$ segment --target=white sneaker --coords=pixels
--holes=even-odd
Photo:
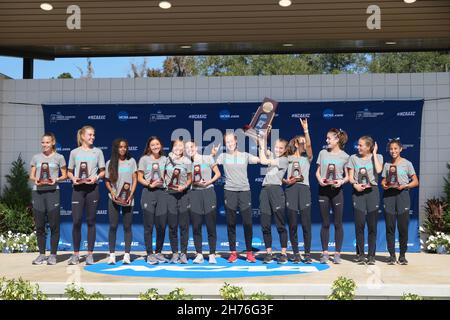
[[[196,257],[193,262],[195,264],[200,264],[204,263],[204,258],[202,254],[201,253],[197,253]]]
[[[110,253],[109,260],[108,259],[108,264],[112,265],[116,264],[116,262],[115,253]]]
[[[215,254],[210,254],[209,257],[209,264],[217,264],[216,258]]]
[[[125,253],[123,259],[123,264],[129,264],[131,263],[130,259],[130,255],[129,253]]]

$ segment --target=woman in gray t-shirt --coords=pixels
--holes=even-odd
[[[399,139],[393,139],[388,144],[388,148],[391,158],[384,166],[382,174],[383,179],[381,183],[384,190],[383,199],[385,211],[386,229],[386,235],[387,245],[390,256],[388,264],[396,264],[395,247],[395,230],[397,225],[399,236],[399,241],[400,253],[398,263],[405,265],[408,263],[405,256],[407,250],[408,236],[409,214],[411,204],[410,202],[409,189],[419,186],[419,181],[413,166],[411,162],[406,159],[401,157],[402,148],[402,144]]]
[[[64,157],[56,152],[56,141],[55,136],[51,133],[47,133],[42,136],[41,143],[42,152],[33,156],[31,162],[31,169],[29,178],[33,183],[32,199],[33,213],[35,222],[37,239],[39,251],[39,255],[32,263],[38,265],[45,263],[52,265],[56,264],[56,256],[59,239],[60,217],[60,196],[58,182],[67,179],[67,174],[66,163]],[[46,223],[48,219],[51,233],[50,239],[51,249],[50,255],[47,259],[45,255],[46,247],[46,233],[45,229]],[[61,171],[61,176],[58,175]]]
[[[289,164],[287,172],[287,177],[282,181],[287,185],[285,191],[290,239],[294,255],[293,263],[300,263],[301,261],[298,245],[298,214],[300,214],[301,223],[302,227],[305,253],[304,262],[308,264],[312,263],[310,252],[311,246],[311,193],[309,183],[309,179],[310,165],[313,158],[313,154],[307,119],[300,119],[300,123],[305,134],[294,137],[289,143],[288,148],[288,160]]]
[[[378,146],[370,136],[362,136],[358,141],[358,154],[353,154],[349,159],[347,166],[349,173],[349,180],[353,187],[353,193],[352,197],[355,217],[355,225],[357,257],[355,261],[359,264],[365,264],[366,260],[364,253],[364,232],[366,221],[368,229],[368,252],[367,263],[371,265],[375,264],[376,243],[377,231],[378,214],[380,198],[378,187],[378,175],[382,172],[383,159],[382,155],[377,154]]]
[[[341,129],[332,128],[328,130],[326,139],[327,145],[327,149],[321,150],[318,156],[317,163],[316,177],[319,184],[319,206],[322,218],[321,239],[323,252],[319,262],[326,264],[329,259],[328,247],[329,243],[330,213],[331,208],[334,215],[335,239],[335,253],[333,262],[337,264],[341,263],[340,253],[343,241],[343,211],[344,199],[342,185],[348,182],[348,170],[346,166],[349,156],[343,149],[348,139],[347,134]]]
[[[69,265],[75,265],[79,263],[79,255],[81,240],[81,230],[83,211],[86,210],[86,219],[88,228],[88,254],[86,258],[86,264],[90,265],[94,263],[93,253],[96,235],[96,227],[95,223],[98,204],[100,199],[98,183],[105,174],[105,162],[103,152],[98,148],[94,147],[95,135],[95,129],[90,126],[85,126],[77,131],[77,138],[78,148],[72,150],[70,154],[68,168],[68,177],[73,181],[72,204],[73,230],[73,241],[74,253],[69,260]]]
[[[125,243],[125,254],[123,260],[123,264],[130,264],[130,254],[132,238],[132,223],[134,199],[134,194],[137,184],[137,168],[136,161],[131,156],[128,149],[128,140],[120,138],[113,141],[111,152],[111,158],[106,164],[105,185],[109,192],[108,210],[109,216],[109,249],[110,251],[109,264],[115,264],[116,260],[115,258],[116,236],[120,211],[122,211]]]

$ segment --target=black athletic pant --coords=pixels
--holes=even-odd
[[[253,234],[252,225],[252,218],[251,195],[251,191],[236,191],[224,190],[224,195],[226,215],[228,240],[229,242],[230,251],[236,251],[236,223],[237,211],[239,207],[239,209],[242,220],[244,231],[245,242],[247,251],[252,251],[252,238]]]
[[[156,246],[155,253],[161,253],[163,249],[167,220],[167,195],[163,188],[153,189],[145,188],[142,190],[141,201],[141,206],[143,213],[144,240],[146,248],[147,254],[153,254],[153,229],[155,226],[156,232]]]
[[[190,216],[192,225],[195,248],[197,253],[202,253],[202,225],[203,219],[205,220],[207,229],[209,250],[210,254],[215,254],[216,248],[217,237],[216,232],[216,217],[217,215],[215,210],[206,214],[200,214],[191,212]]]
[[[72,211],[73,223],[72,234],[74,251],[76,252],[80,251],[82,218],[84,208],[86,211],[86,219],[88,230],[88,251],[93,251],[96,237],[96,228],[95,224],[97,208],[99,199],[99,192],[97,184],[88,185],[83,183],[82,185],[74,185],[72,195]]]
[[[287,248],[287,231],[285,225],[285,196],[282,188],[278,185],[267,185],[262,187],[260,198],[261,226],[266,249],[268,248],[272,248],[271,219],[273,215],[280,239],[280,244],[282,248]]]
[[[114,253],[116,244],[116,237],[119,220],[120,209],[122,209],[123,221],[124,236],[125,244],[125,252],[129,254],[131,250],[132,234],[133,206],[122,206],[116,203],[109,199],[108,207],[109,209],[109,247],[110,253]]]
[[[298,213],[300,214],[304,243],[304,249],[306,254],[310,253],[311,249],[312,232],[311,221],[311,194],[309,186],[297,183],[287,187],[285,191],[289,230],[289,234],[292,248],[294,254],[299,253],[298,240]]]
[[[167,192],[168,202],[168,214],[169,236],[171,248],[173,253],[178,253],[178,228],[180,232],[180,249],[181,253],[187,253],[187,249],[189,236],[189,200],[188,193],[184,192],[178,192],[174,193],[170,192]]]
[[[373,186],[372,188],[366,189],[362,192],[353,191],[353,196],[352,196],[354,207],[355,221],[356,247],[358,255],[364,255],[364,235],[365,225],[367,220],[368,232],[368,257],[374,257],[376,252],[377,225],[379,213],[379,199],[380,201],[378,186]]]
[[[58,244],[60,236],[60,194],[59,190],[52,190],[50,191],[33,191],[32,196],[33,212],[35,223],[38,247],[40,254],[45,254],[46,248],[46,222],[48,221],[51,233],[50,241],[51,245],[51,254],[56,254],[57,252]]]
[[[404,256],[407,250],[408,236],[410,201],[409,190],[404,190],[400,191],[395,189],[389,189],[384,191],[384,195],[383,196],[385,212],[386,233],[386,237],[388,250],[391,256],[395,256],[395,237],[396,223],[398,228],[399,238],[400,256]]]
[[[342,247],[343,239],[343,210],[344,200],[342,187],[336,188],[329,186],[324,187],[319,187],[319,206],[321,214],[322,219],[321,234],[321,239],[322,247],[323,251],[328,251],[329,236],[330,222],[330,209],[331,207],[334,214],[335,240],[335,248],[336,252],[340,252]]]

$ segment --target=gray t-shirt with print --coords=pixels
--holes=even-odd
[[[153,180],[157,180],[158,176],[156,174],[156,169],[159,168],[160,177],[164,179],[164,175],[165,167],[167,161],[167,157],[166,156],[162,156],[157,159],[154,159],[153,156],[149,155],[145,155],[140,158],[138,166],[138,170],[143,172],[144,176],[144,179],[149,182],[153,179]],[[157,188],[164,188],[164,182],[162,185]],[[155,171],[153,171],[153,168],[155,168]],[[152,175],[156,175],[153,178]]]
[[[402,159],[399,164],[396,165],[398,181],[400,185],[404,185],[408,184],[411,180],[411,177],[416,174],[415,170],[411,162],[406,159]],[[386,162],[383,169],[382,175],[383,179],[388,177],[388,173],[392,164],[393,163],[387,162]]]
[[[176,159],[170,156],[168,156],[166,160],[165,168],[166,170],[165,183],[167,187],[170,184],[174,171],[178,169],[179,171],[179,180],[177,184],[181,186],[186,184],[187,180],[187,175],[192,172],[192,164],[190,160],[186,157],[181,157],[180,159]]]
[[[353,177],[356,182],[361,183],[358,179],[359,173],[364,174],[364,173],[368,175],[369,179],[371,185],[378,185],[378,175],[374,167],[374,161],[372,156],[368,159],[363,159],[359,154],[355,154],[350,156],[349,160],[346,166],[354,170]],[[381,154],[377,154],[378,159],[381,164],[383,163],[383,157]],[[365,168],[365,173],[364,171]]]
[[[275,161],[275,164],[273,164],[269,165],[264,179],[262,185],[262,186],[269,185],[282,185],[282,180],[288,168],[288,161],[287,157],[284,156],[280,157],[276,157],[273,155],[271,155],[270,160]]]
[[[69,162],[68,169],[73,170],[74,176],[79,179],[80,167],[87,165],[88,178],[93,178],[98,174],[98,170],[105,167],[105,162],[103,153],[101,149],[94,147],[90,149],[85,150],[79,147],[70,152]],[[100,182],[97,179],[96,183]]]
[[[346,152],[341,150],[335,154],[330,152],[326,149],[320,151],[316,164],[320,165],[320,174],[322,179],[329,178],[326,177],[328,168],[330,167],[330,169],[334,168],[336,180],[343,179],[344,169],[348,161],[349,156]]]
[[[298,157],[294,155],[292,155],[288,156],[288,160],[289,164],[287,172],[287,178],[289,178],[292,174],[293,168],[296,164],[297,162],[300,169],[301,175],[303,176],[303,180],[295,183],[307,185],[309,186],[309,175],[310,165],[312,161],[313,158],[309,159],[307,155],[305,154]]]
[[[48,157],[41,153],[34,155],[31,160],[30,164],[36,168],[36,178],[39,179],[41,178],[41,170],[43,174],[45,172],[41,169],[44,169],[47,164],[48,166],[48,171],[50,175],[49,179],[55,180],[59,177],[59,173],[60,169],[66,166],[66,162],[64,156],[56,152]],[[60,189],[57,182],[53,185],[45,185],[37,186],[35,183],[33,186],[33,190],[43,191]],[[45,177],[42,178],[45,179]]]
[[[225,177],[225,184],[224,189],[231,191],[250,191],[250,185],[248,179],[247,168],[248,164],[255,164],[259,162],[259,158],[250,154],[246,152],[237,152],[236,154],[222,153],[218,157],[216,161],[217,164],[223,165]]]
[[[213,175],[212,172],[212,168],[216,165],[214,159],[211,155],[197,155],[192,162],[192,181],[193,179],[192,189],[204,189],[204,187],[199,186],[195,186],[194,181],[200,176],[196,176],[197,168],[200,170],[201,178],[205,181],[210,181]],[[215,186],[212,184],[206,187],[207,188],[212,188]]]
[[[123,184],[128,183],[131,191],[133,180],[133,174],[137,171],[137,167],[136,162],[134,158],[130,158],[130,159],[122,161],[119,160],[118,173],[118,179],[115,184],[111,183],[112,188],[117,196],[119,196],[119,194],[122,190]],[[110,175],[109,170],[110,159],[106,164],[106,168],[105,179],[109,179]],[[110,199],[112,194],[108,193]]]

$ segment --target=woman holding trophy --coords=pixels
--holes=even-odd
[[[140,158],[138,166],[138,181],[143,187],[141,197],[141,206],[143,213],[144,238],[147,254],[147,263],[151,264],[164,263],[169,262],[162,253],[167,222],[167,198],[164,189],[164,178],[165,164],[167,159],[163,152],[163,145],[160,138],[152,135],[147,141],[143,156]],[[156,243],[155,254],[153,250],[152,236],[154,226],[156,230]]]
[[[106,164],[106,186],[109,192],[108,210],[109,216],[109,249],[110,251],[109,264],[115,264],[116,261],[115,256],[116,236],[119,219],[119,212],[122,210],[125,245],[125,252],[123,260],[123,264],[130,264],[130,254],[132,238],[132,226],[134,199],[134,194],[137,184],[137,177],[136,173],[137,169],[136,161],[131,156],[128,149],[128,140],[119,138],[112,143],[111,158]]]
[[[341,263],[340,253],[343,241],[343,211],[344,199],[342,187],[348,180],[348,170],[346,166],[349,156],[343,149],[348,139],[347,133],[341,129],[332,128],[328,132],[326,138],[327,148],[320,151],[317,161],[317,168],[316,175],[319,185],[319,206],[322,218],[321,236],[322,248],[323,252],[319,262],[323,264],[328,263],[329,257],[328,249],[330,222],[330,208],[334,214],[335,240],[335,253],[333,262],[337,264]]]
[[[88,230],[88,254],[86,258],[86,264],[90,265],[94,263],[93,253],[96,235],[96,229],[95,222],[98,203],[100,198],[98,184],[100,179],[104,177],[105,173],[105,162],[103,152],[98,148],[94,147],[95,133],[95,129],[90,126],[85,126],[77,131],[77,139],[78,147],[70,152],[68,171],[68,177],[73,181],[72,204],[72,211],[73,223],[72,232],[74,252],[69,261],[69,265],[75,265],[79,263],[79,255],[81,239],[81,228],[83,211],[86,210]]]
[[[297,235],[298,224],[297,215],[300,214],[304,243],[305,256],[303,261],[308,264],[312,263],[310,252],[311,248],[311,193],[309,183],[309,177],[310,165],[313,158],[313,154],[309,132],[307,119],[304,120],[300,119],[300,123],[303,129],[304,135],[294,137],[289,143],[288,148],[288,160],[289,164],[287,174],[287,178],[282,180],[287,185],[285,191],[287,212],[289,225],[289,234],[294,256],[293,263],[300,263],[301,259],[298,246],[298,233]]]
[[[396,223],[398,227],[400,252],[397,263],[404,265],[409,264],[405,256],[407,249],[409,218],[409,213],[411,205],[409,193],[409,189],[419,186],[418,178],[411,162],[406,159],[401,157],[402,145],[399,138],[388,141],[388,150],[391,157],[390,161],[385,163],[382,174],[383,179],[381,183],[384,190],[383,199],[384,203],[386,226],[386,235],[387,245],[390,256],[388,263],[392,265],[396,263],[395,246],[395,235]]]
[[[189,235],[189,211],[190,205],[187,190],[191,184],[192,180],[192,164],[190,160],[184,156],[184,142],[181,140],[174,140],[172,146],[172,150],[166,160],[165,169],[165,179],[168,215],[169,235],[170,243],[172,251],[172,257],[169,263],[175,263],[188,264],[187,251]],[[180,248],[181,254],[178,253],[178,228],[180,231]]]
[[[216,237],[216,225],[217,211],[216,194],[214,188],[214,182],[220,178],[221,174],[214,159],[211,155],[202,155],[198,153],[198,147],[194,141],[185,143],[185,148],[186,154],[192,162],[192,184],[189,192],[190,208],[190,215],[192,226],[195,248],[197,253],[193,263],[199,264],[204,262],[202,251],[202,222],[204,217],[207,229],[209,249],[209,263],[213,264],[217,263],[215,258],[217,235]]]
[[[353,193],[352,197],[354,210],[357,257],[355,262],[362,264],[366,263],[366,259],[364,255],[364,232],[366,221],[368,228],[368,249],[367,264],[371,265],[375,264],[376,243],[378,214],[380,198],[378,187],[378,175],[382,172],[383,164],[383,155],[377,154],[378,146],[370,136],[362,136],[358,141],[358,153],[350,156],[347,166],[349,173],[349,180],[353,187]]]
[[[31,160],[31,169],[29,179],[33,181],[32,198],[33,216],[34,216],[39,254],[37,258],[33,260],[33,264],[40,265],[45,263],[49,265],[55,265],[60,232],[60,195],[58,182],[67,179],[66,161],[62,155],[56,152],[56,140],[53,133],[45,133],[41,139],[41,153],[34,155]],[[48,259],[45,254],[46,248],[46,233],[45,229],[47,219],[50,227],[51,235],[50,239],[51,249]],[[58,175],[61,171],[61,176]]]

